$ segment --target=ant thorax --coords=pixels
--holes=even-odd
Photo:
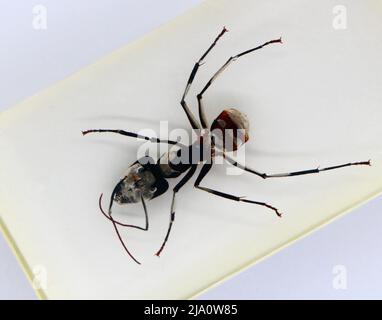
[[[141,201],[141,196],[146,200],[152,199],[156,191],[156,187],[153,186],[156,182],[156,179],[153,173],[142,165],[141,163],[137,162],[128,168],[127,172],[125,174],[124,178],[120,181],[115,190],[115,194],[114,199],[117,203],[121,204],[128,203],[136,203]]]
[[[213,146],[211,142],[211,136],[210,132],[207,128],[206,130],[200,131],[196,134],[197,139],[191,144],[185,147],[172,146],[169,151],[161,156],[158,161],[158,165],[162,173],[163,177],[168,178],[173,178],[179,176],[186,171],[193,165],[198,164],[207,160],[211,160],[211,156],[214,154],[214,150]]]
[[[238,110],[233,108],[229,108],[220,113],[218,117],[214,121],[211,126],[211,131],[215,139],[215,143],[217,147],[226,151],[235,151],[241,146],[248,141],[249,137],[248,133],[249,131],[249,122],[247,116],[243,113]]]
[[[181,148],[177,146],[171,146],[170,150],[161,156],[159,160],[158,159],[158,164],[162,172],[164,177],[168,178],[171,177],[171,178],[179,176],[182,172],[174,169],[171,164],[175,164],[179,162],[178,160],[179,158],[179,151]]]

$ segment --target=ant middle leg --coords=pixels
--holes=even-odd
[[[233,195],[216,190],[205,187],[200,186],[201,182],[208,173],[212,167],[212,164],[204,164],[195,182],[194,186],[199,189],[215,195],[221,197],[231,200],[236,201],[250,203],[255,204],[266,207],[274,211],[277,215],[277,216],[281,217],[282,214],[280,213],[278,209],[264,202],[257,201],[245,199],[245,197],[241,197]]]

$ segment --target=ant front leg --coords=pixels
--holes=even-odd
[[[89,130],[81,131],[84,136],[90,133],[114,133],[130,137],[144,140],[149,141],[155,143],[165,143],[173,145],[177,145],[181,147],[186,148],[187,147],[183,144],[177,141],[168,140],[151,137],[146,136],[135,133],[122,130],[114,129],[93,129]]]
[[[264,202],[255,201],[251,200],[245,199],[245,197],[241,197],[229,194],[216,190],[205,187],[200,186],[201,182],[210,170],[212,168],[212,164],[204,164],[194,185],[195,187],[199,189],[220,197],[222,197],[230,200],[249,203],[255,204],[266,207],[274,211],[277,215],[277,216],[281,217],[281,213],[278,210],[278,209]]]
[[[177,193],[190,179],[194,174],[197,168],[197,164],[195,164],[191,166],[191,167],[184,177],[181,180],[174,188],[173,191],[173,196],[171,206],[170,216],[170,220],[167,232],[164,240],[160,248],[156,253],[155,255],[159,257],[165,246],[168,240],[169,236],[175,217],[175,197]]]

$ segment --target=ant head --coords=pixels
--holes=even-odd
[[[151,199],[156,190],[156,189],[153,185],[155,182],[155,178],[153,174],[146,168],[137,161],[132,165],[128,169],[124,177],[116,186],[114,190],[114,199],[117,203],[121,204],[130,203],[136,203],[141,201],[141,195],[146,199]]]
[[[222,112],[219,115],[213,122],[211,126],[211,131],[215,137],[217,137],[216,145],[227,151],[235,151],[242,145],[248,141],[249,137],[248,133],[249,131],[249,122],[247,116],[243,113],[236,109],[230,108],[231,109],[226,109]]]
[[[139,190],[135,187],[135,183],[127,176],[117,184],[114,190],[114,201],[115,201],[120,204],[133,203],[140,201],[140,194]]]
[[[156,197],[165,192],[168,188],[168,184],[166,180],[160,177],[156,176],[157,166],[151,158],[145,157],[132,164],[127,171],[124,178],[117,184],[114,190],[114,200],[120,204],[141,202],[141,195],[146,199],[151,199]],[[143,161],[142,165],[139,161]]]

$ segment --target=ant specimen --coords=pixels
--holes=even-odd
[[[187,146],[176,141],[154,138],[123,130],[103,129],[95,129],[83,131],[83,136],[92,133],[115,133],[129,137],[146,140],[156,143],[163,143],[171,145],[170,151],[161,156],[157,162],[147,155],[133,163],[128,169],[125,175],[117,184],[111,194],[109,207],[106,213],[102,207],[102,193],[99,199],[99,206],[102,213],[107,219],[111,221],[118,237],[127,254],[138,264],[141,264],[130,252],[120,234],[118,226],[134,228],[147,231],[149,226],[147,210],[145,201],[153,199],[165,193],[169,187],[167,179],[177,177],[184,173],[185,174],[178,184],[174,187],[168,229],[163,242],[156,255],[160,255],[168,240],[175,217],[175,199],[178,192],[191,178],[195,173],[199,164],[203,164],[200,172],[194,184],[196,188],[220,197],[236,201],[249,203],[267,207],[281,217],[281,213],[274,207],[266,203],[247,199],[202,186],[200,184],[212,167],[214,157],[219,154],[223,156],[230,164],[264,179],[286,177],[310,174],[356,165],[371,165],[370,161],[356,162],[327,167],[280,174],[268,174],[259,172],[237,162],[224,153],[227,151],[235,151],[249,139],[248,133],[249,123],[246,115],[233,108],[222,111],[210,126],[204,113],[203,96],[206,91],[231,63],[243,56],[267,46],[271,44],[282,43],[281,38],[269,41],[263,44],[230,57],[215,73],[197,96],[200,124],[189,108],[185,100],[199,67],[203,64],[205,58],[227,30],[225,26],[207,50],[195,64],[189,77],[180,103],[193,129],[208,131],[220,130],[224,133],[229,130],[244,131],[244,135],[234,134],[232,148],[223,141],[222,150],[216,150],[215,137],[209,133],[200,135],[198,141]],[[121,205],[131,203],[141,202],[144,210],[146,223],[144,228],[139,226],[122,223],[113,219],[112,214],[112,206],[114,201]],[[196,149],[199,154],[198,161],[184,161],[181,153],[187,151],[189,156]],[[207,143],[211,151],[208,155],[202,152]]]

